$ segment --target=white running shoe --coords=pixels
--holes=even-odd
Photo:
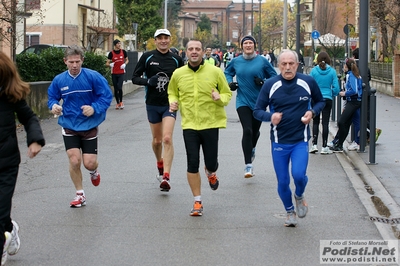
[[[317,145],[312,145],[309,151],[309,153],[314,153],[318,152],[318,148]]]
[[[359,145],[354,141],[346,148],[350,151],[355,151],[359,150]]]
[[[8,250],[8,254],[10,255],[14,255],[19,251],[20,247],[20,239],[18,234],[19,232],[19,226],[16,221],[12,220],[13,228],[12,232],[11,233],[11,241]]]
[[[294,195],[296,203],[296,207],[297,215],[299,218],[304,218],[306,215],[308,211],[308,205],[305,200],[304,197],[305,196],[299,197],[298,197],[295,195]]]
[[[7,260],[8,250],[11,240],[12,236],[11,238],[11,233],[6,231],[5,234],[5,241],[4,243],[2,257],[1,262],[1,266],[5,265],[5,264]]]
[[[324,154],[322,155],[328,154],[332,154],[333,153],[332,150],[328,147],[323,147],[321,150],[320,154]]]
[[[245,167],[244,176],[246,178],[250,178],[254,176],[253,170],[253,166],[246,165]]]
[[[287,227],[296,227],[297,225],[296,213],[293,209],[293,211],[287,212],[287,217],[284,224],[286,228]]]

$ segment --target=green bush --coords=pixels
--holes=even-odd
[[[42,73],[41,68],[45,63],[43,58],[37,55],[32,53],[30,54],[26,53],[26,54],[17,55],[16,60],[17,65],[19,73],[22,79],[23,80],[27,82],[33,82],[43,80],[42,77]]]
[[[105,56],[96,54],[92,52],[86,52],[83,64],[83,67],[89,68],[97,71],[106,78],[109,84],[112,85],[111,74],[111,69],[110,67],[106,67],[105,64],[107,59]]]
[[[42,68],[42,76],[41,76],[43,81],[50,81],[54,79],[54,77],[60,73],[64,72],[67,68],[63,60],[64,54],[63,50],[55,47],[50,47],[50,48],[43,50],[39,55],[44,61],[45,62]]]
[[[51,81],[54,77],[67,69],[64,60],[64,52],[58,48],[52,47],[42,51],[40,55],[30,53],[20,54],[16,56],[16,62],[20,76],[25,82],[46,81]],[[105,77],[110,85],[112,85],[110,68],[105,66],[106,58],[104,55],[99,55],[92,52],[85,52],[83,67],[89,68],[98,72]]]

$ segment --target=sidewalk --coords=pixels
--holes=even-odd
[[[400,175],[400,154],[399,150],[400,144],[400,139],[397,134],[400,128],[400,99],[377,91],[376,95],[376,128],[382,129],[382,133],[377,142],[375,147],[375,163],[370,165],[370,146],[365,147],[365,152],[347,151],[346,147],[350,144],[350,137],[344,145],[345,150],[344,154],[348,162],[352,164],[353,171],[360,177],[364,184],[357,184],[365,187],[369,195],[378,195],[390,212],[390,216],[385,216],[385,212],[379,213],[380,217],[392,219],[397,223],[397,228],[392,228],[395,232],[395,236],[400,239]],[[331,121],[329,126],[330,136],[329,140],[333,139],[337,131],[337,121]],[[371,209],[376,208],[371,201],[371,197],[362,196],[357,192],[361,200],[372,204],[370,211],[375,212]],[[357,186],[350,176],[349,177],[357,191]],[[345,169],[348,175],[354,175]],[[275,67],[275,69],[279,74],[279,68]],[[342,168],[346,168],[343,164],[342,160]]]
[[[400,170],[400,151],[399,153],[400,141],[398,135],[400,124],[400,99],[381,93],[376,93],[377,110],[376,111],[376,128],[382,129],[382,133],[376,144],[375,157],[375,163],[371,165],[370,160],[371,156],[370,151],[370,147],[366,145],[365,152],[347,151],[346,148],[344,153],[352,163],[355,170],[360,178],[364,182],[364,186],[371,196],[371,202],[373,196],[379,197],[390,212],[385,214],[385,208],[381,209],[377,208],[380,216],[392,219],[400,218],[400,178],[399,174]],[[336,122],[330,122],[330,129],[331,139],[336,134],[337,128]],[[398,228],[395,233],[395,236],[400,237]],[[345,148],[349,142],[344,145]]]

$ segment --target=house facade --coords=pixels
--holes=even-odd
[[[255,0],[251,2],[238,2],[222,0],[190,0],[182,4],[182,12],[184,15],[180,17],[180,21],[181,27],[179,33],[180,39],[187,38],[192,38],[197,27],[196,23],[202,14],[206,14],[210,19],[212,30],[212,34],[220,40],[223,45],[230,46],[231,43],[239,44],[241,38],[246,35],[256,34],[252,32],[258,21],[258,12],[261,2]],[[188,19],[192,17],[197,19]]]
[[[102,50],[109,51],[112,47],[113,36],[118,33],[115,29],[115,12],[112,0],[48,0],[41,3],[41,9],[46,11],[46,15],[41,24],[36,22],[34,16],[26,20],[26,38],[25,45],[27,46],[38,43],[71,45],[74,44],[84,47],[88,50]]]
[[[19,1],[16,13],[20,15],[22,7],[25,9],[23,13],[30,15],[18,20],[15,26],[15,35],[20,37],[15,39],[16,55],[26,47],[35,44],[53,44],[57,45],[61,44],[68,45],[76,44],[92,51],[108,51],[112,49],[112,41],[117,32],[115,28],[115,11],[112,0],[26,0],[23,2]],[[0,40],[0,49],[4,52],[11,55],[11,43],[4,40]]]

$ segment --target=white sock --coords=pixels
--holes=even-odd
[[[201,194],[200,196],[196,196],[194,197],[194,201],[200,201],[201,203]]]
[[[85,195],[84,190],[77,190],[76,193],[79,194],[77,193],[82,194],[83,194],[84,197]]]

